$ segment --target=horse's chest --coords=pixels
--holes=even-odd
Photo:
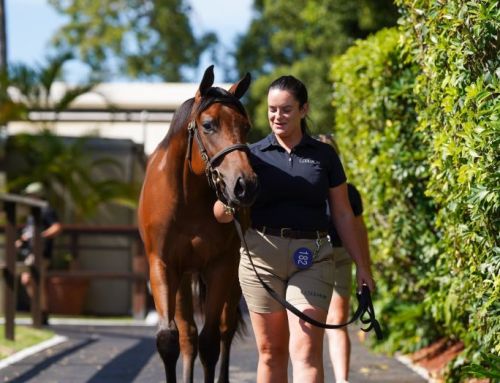
[[[195,254],[201,257],[215,257],[222,254],[233,251],[239,247],[239,241],[231,231],[227,230],[205,230],[193,234],[191,238],[191,244]]]
[[[215,225],[215,228],[205,227],[192,227],[184,232],[172,233],[167,241],[167,245],[165,249],[164,255],[168,263],[180,263],[182,269],[186,269],[199,270],[207,267],[212,264],[216,263],[223,262],[229,258],[239,257],[239,252],[240,242],[235,232],[223,226]]]

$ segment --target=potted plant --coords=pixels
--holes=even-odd
[[[89,280],[86,278],[73,277],[70,273],[67,275],[50,275],[45,279],[48,302],[48,311],[53,314],[80,315],[83,313],[85,301],[89,287]],[[68,252],[55,254],[51,262],[50,270],[62,270],[69,271],[77,269],[77,260]]]

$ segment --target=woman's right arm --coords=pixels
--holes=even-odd
[[[365,284],[373,291],[375,286],[372,276],[371,271],[367,237],[362,238],[363,227],[357,221],[354,215],[348,198],[347,187],[345,183],[330,189],[329,196],[330,207],[332,219],[343,245],[356,264],[356,269],[358,288]]]

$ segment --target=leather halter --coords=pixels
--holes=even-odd
[[[228,203],[221,190],[221,185],[223,185],[223,180],[219,172],[215,168],[224,157],[224,156],[233,151],[238,150],[249,152],[249,148],[247,144],[237,143],[229,146],[216,153],[211,159],[204,145],[197,127],[196,121],[193,119],[188,126],[188,144],[186,156],[190,170],[193,172],[191,163],[192,145],[193,137],[196,139],[200,154],[205,164],[205,171],[207,178],[209,184],[216,193],[219,200],[220,200],[226,204]]]

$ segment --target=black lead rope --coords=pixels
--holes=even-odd
[[[357,292],[358,307],[349,321],[341,324],[328,324],[320,322],[306,315],[280,296],[269,286],[264,282],[258,273],[249,253],[247,244],[242,231],[240,223],[235,216],[234,221],[236,229],[243,245],[247,256],[254,271],[258,279],[267,292],[277,301],[283,306],[301,319],[315,326],[326,329],[337,329],[345,327],[359,319],[364,324],[368,324],[369,326],[360,330],[367,332],[373,329],[375,331],[377,339],[381,340],[383,337],[382,331],[379,323],[376,318],[369,288],[363,284],[361,293]],[[364,318],[367,313],[368,318]]]

